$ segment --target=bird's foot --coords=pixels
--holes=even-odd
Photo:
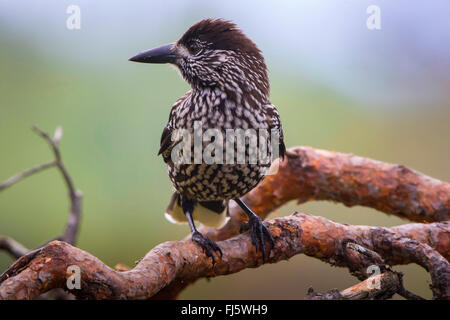
[[[208,238],[204,236],[200,233],[200,232],[196,231],[192,233],[192,241],[196,242],[203,250],[206,255],[207,256],[212,258],[212,262],[214,266],[215,262],[215,258],[213,252],[217,251],[220,255],[221,258],[222,256],[222,251],[218,245],[214,242]]]
[[[267,261],[266,260],[266,255],[265,236],[269,240],[272,249],[274,246],[274,240],[270,232],[259,217],[255,215],[251,215],[248,222],[244,222],[241,226],[240,231],[242,232],[250,229],[251,239],[253,245],[255,246],[256,250],[260,249],[262,253],[263,262]],[[269,252],[270,255],[270,249]]]

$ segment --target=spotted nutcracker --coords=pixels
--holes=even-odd
[[[228,200],[234,200],[248,216],[250,220],[246,224],[250,229],[253,244],[261,249],[264,261],[266,256],[265,237],[273,244],[273,238],[258,216],[253,213],[239,198],[254,188],[264,177],[270,163],[250,163],[250,138],[246,136],[244,141],[245,155],[244,163],[235,160],[239,151],[234,150],[230,162],[212,163],[205,160],[178,162],[173,160],[174,150],[180,142],[180,135],[175,134],[176,130],[184,129],[192,132],[196,124],[204,132],[208,129],[217,129],[223,134],[223,146],[227,146],[225,135],[231,129],[246,129],[264,130],[279,133],[275,145],[267,139],[267,144],[269,156],[274,154],[274,145],[279,156],[284,157],[285,151],[282,128],[278,112],[269,99],[269,82],[266,65],[260,50],[234,23],[220,19],[205,19],[190,27],[179,40],[173,43],[143,52],[131,58],[130,61],[149,63],[170,63],[178,68],[182,76],[190,85],[191,89],[175,103],[171,110],[168,122],[163,131],[158,155],[162,155],[168,166],[168,173],[175,190],[166,212],[166,217],[172,222],[188,222],[192,232],[192,240],[200,245],[207,256],[215,263],[214,250],[222,255],[220,247],[196,229],[194,221],[218,228],[222,227],[228,220]],[[195,152],[187,158],[193,160],[195,156]],[[206,143],[202,140],[200,145],[204,148]]]

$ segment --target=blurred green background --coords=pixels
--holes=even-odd
[[[25,2],[0,0],[0,181],[27,168],[52,159],[48,146],[28,128],[35,124],[52,133],[57,125],[63,125],[62,155],[76,185],[84,194],[84,210],[78,246],[98,257],[111,266],[121,263],[131,266],[151,248],[164,241],[183,238],[189,231],[187,226],[169,224],[163,215],[172,190],[163,162],[157,156],[160,134],[167,120],[170,107],[189,87],[177,74],[167,66],[130,63],[127,59],[140,51],[176,40],[189,26],[206,17],[219,17],[233,20],[257,43],[265,55],[271,77],[271,101],[277,106],[282,118],[287,146],[304,145],[350,153],[405,165],[441,180],[450,181],[450,29],[448,1],[370,1],[356,0],[341,2],[331,0],[286,2],[256,1],[184,1],[34,1]],[[300,255],[289,261],[241,272],[234,275],[199,281],[182,293],[181,298],[239,298],[302,299],[311,285],[315,290],[342,289],[357,282],[345,269],[334,268],[315,259]],[[0,193],[0,234],[9,235],[32,249],[61,233],[67,218],[68,200],[63,182],[55,168],[30,178]],[[338,204],[320,202],[297,206],[294,202],[278,211],[281,216],[296,210],[323,216],[342,223],[387,226],[402,224],[406,221],[362,207],[348,208]],[[395,268],[405,272],[406,287],[416,293],[430,298],[428,273],[416,266],[403,266]],[[381,9],[381,30],[371,31],[366,28],[367,6],[377,4]],[[81,8],[81,30],[66,29],[67,7],[73,3]],[[0,252],[0,273],[13,261],[6,253]]]

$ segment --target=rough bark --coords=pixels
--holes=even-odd
[[[72,265],[81,267],[81,289],[69,291],[78,298],[97,299],[148,299],[172,282],[191,282],[202,277],[214,277],[238,272],[246,268],[254,268],[262,265],[261,253],[255,251],[248,234],[242,234],[236,237],[218,242],[224,256],[213,266],[210,259],[203,254],[198,246],[189,240],[166,242],[154,248],[131,271],[121,272],[111,269],[95,257],[84,251],[59,241],[54,241],[36,252],[30,259],[25,256],[14,264],[0,280],[0,298],[5,299],[32,299],[52,288],[66,288],[67,268]],[[433,292],[436,298],[446,299],[450,297],[450,266],[447,260],[433,248],[433,242],[423,243],[405,237],[402,233],[404,228],[398,227],[394,230],[375,227],[353,226],[336,223],[321,217],[317,217],[302,213],[297,213],[291,216],[270,220],[267,224],[276,241],[267,263],[275,263],[301,253],[317,258],[337,266],[350,266],[360,270],[362,266],[355,266],[344,252],[343,243],[354,243],[379,253],[388,264],[418,263],[431,273]],[[438,232],[449,241],[450,228],[448,221],[426,225],[416,224],[419,234],[423,232]],[[407,226],[406,230],[411,231],[411,226]]]
[[[280,163],[277,174],[268,176],[254,189],[242,198],[252,210],[262,218],[289,201],[296,200],[301,204],[310,201],[325,200],[339,202],[349,207],[359,205],[373,208],[385,213],[395,215],[410,221],[423,222],[445,221],[450,219],[450,184],[432,178],[400,165],[392,164],[348,154],[316,149],[309,147],[295,147],[288,150],[288,159]],[[246,215],[236,206],[232,204],[231,213],[232,219],[225,227],[218,231],[211,229],[207,230],[210,237],[217,239],[225,239],[237,234],[242,222],[246,220]]]
[[[433,296],[439,299],[448,299],[450,295],[450,225],[448,221],[450,213],[450,185],[401,166],[389,164],[352,155],[326,151],[305,147],[289,149],[288,159],[281,163],[278,173],[268,177],[256,188],[244,197],[244,201],[262,218],[266,217],[270,212],[291,200],[297,200],[301,203],[313,200],[327,200],[341,202],[348,206],[361,205],[371,207],[383,212],[421,223],[408,224],[391,228],[344,225],[323,218],[300,213],[266,222],[277,243],[269,255],[268,263],[274,263],[301,253],[317,258],[337,266],[346,267],[363,282],[354,289],[338,292],[342,296],[349,296],[370,298],[391,296],[394,291],[410,298],[416,297],[405,290],[388,265],[415,263],[426,269],[431,275]],[[22,257],[0,276],[0,297],[4,299],[31,299],[54,288],[66,288],[67,269],[71,264],[81,267],[82,289],[69,291],[78,298],[101,299],[128,299],[173,298],[187,285],[202,277],[211,277],[238,272],[243,269],[257,267],[262,264],[261,254],[255,251],[247,234],[238,235],[241,224],[247,218],[236,206],[231,206],[231,221],[222,230],[202,229],[211,238],[217,240],[224,254],[214,266],[198,247],[188,239],[163,243],[153,249],[131,270],[125,271],[113,270],[88,253],[61,241],[55,241]],[[386,285],[384,292],[368,293],[361,289],[368,276],[367,267],[372,265],[379,267]],[[352,295],[355,290],[360,293]]]

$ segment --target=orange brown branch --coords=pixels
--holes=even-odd
[[[242,234],[238,236],[218,243],[223,251],[223,257],[212,267],[211,260],[204,255],[199,247],[189,240],[166,242],[154,248],[130,271],[120,272],[110,268],[88,253],[63,242],[55,241],[42,248],[30,258],[25,256],[12,265],[0,279],[0,298],[5,299],[31,299],[53,288],[65,288],[67,266],[78,265],[81,269],[82,289],[69,291],[79,298],[96,299],[146,299],[152,297],[170,284],[189,283],[201,277],[210,277],[235,273],[247,268],[253,268],[263,265],[260,252],[256,253],[247,234]],[[432,241],[423,243],[402,237],[404,231],[400,226],[394,230],[385,228],[343,225],[323,218],[297,213],[291,216],[271,220],[267,224],[276,241],[268,262],[273,263],[287,259],[300,252],[338,266],[349,266],[350,261],[343,252],[342,243],[350,241],[379,253],[388,264],[416,263],[427,269],[431,275],[433,286],[433,292],[436,298],[450,298],[450,267],[448,261],[440,254],[434,248]],[[450,226],[448,222],[428,224],[414,224],[418,235],[427,232],[439,233],[443,237],[449,237]],[[406,231],[411,233],[411,227],[407,226]]]
[[[280,164],[278,172],[274,175],[268,176],[254,189],[246,195],[243,199],[252,210],[262,218],[289,201],[296,200],[300,203],[316,200],[325,200],[343,203],[347,206],[354,206],[358,205],[370,207],[386,213],[417,222],[432,222],[450,220],[450,184],[432,178],[402,166],[378,161],[353,155],[305,147],[295,147],[288,150],[288,157]],[[231,208],[231,221],[219,231],[208,229],[207,233],[211,238],[220,239],[225,239],[237,234],[241,224],[247,217],[234,203]]]

